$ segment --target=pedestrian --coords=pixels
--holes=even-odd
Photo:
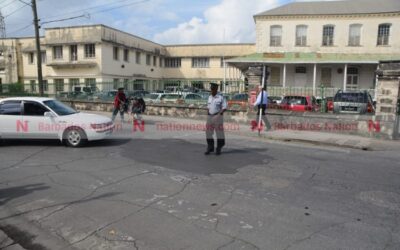
[[[218,84],[214,83],[210,83],[211,93],[208,99],[207,107],[208,109],[208,113],[206,125],[206,131],[207,149],[204,155],[208,155],[212,152],[214,152],[214,140],[213,135],[215,130],[217,138],[217,142],[216,155],[220,155],[222,147],[225,145],[225,137],[223,125],[224,120],[223,119],[223,115],[227,108],[226,101],[222,95],[217,93],[218,91]]]
[[[127,99],[124,92],[124,88],[118,88],[118,91],[114,99],[114,106],[112,116],[112,121],[114,121],[118,112],[120,113],[121,121],[124,122],[124,112],[126,111],[127,107]]]
[[[142,114],[145,110],[145,103],[143,99],[143,98],[134,97],[132,103],[132,107],[131,112],[133,117],[133,121],[137,120],[141,121],[142,119]]]
[[[258,126],[260,111],[261,109],[261,117],[266,127],[266,131],[271,130],[271,125],[268,119],[267,118],[265,111],[266,111],[268,102],[268,94],[265,87],[261,87],[260,85],[260,89],[261,89],[258,95],[255,104],[254,102],[254,107],[257,107],[258,109],[256,121],[257,121],[257,126]]]

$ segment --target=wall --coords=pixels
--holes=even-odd
[[[391,54],[400,54],[400,37],[396,35],[400,33],[400,14],[395,14],[391,15],[376,15],[326,16],[306,16],[308,17],[296,16],[268,17],[256,17],[256,49],[257,53],[272,52],[308,52],[331,53],[363,53],[372,54],[376,53]],[[390,38],[389,46],[377,46],[378,25],[383,23],[391,23]],[[361,46],[355,47],[348,46],[349,28],[349,24],[362,24],[361,35]],[[326,47],[322,47],[322,35],[323,25],[330,24],[335,25],[334,42],[334,46]],[[270,25],[282,25],[282,47],[270,47]],[[299,47],[295,46],[295,39],[296,25],[308,25],[307,42],[307,46],[303,47]]]

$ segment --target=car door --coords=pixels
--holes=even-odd
[[[50,112],[50,110],[40,103],[33,101],[23,101],[23,122],[29,126],[29,133],[25,135],[27,139],[28,138],[43,139],[53,139],[57,138],[59,130],[61,129],[56,122],[54,117],[44,117],[45,112]]]
[[[20,138],[22,132],[30,129],[23,125],[22,116],[22,105],[21,101],[15,100],[11,100],[9,101],[4,101],[0,103],[0,137],[5,138],[11,139],[16,138]]]

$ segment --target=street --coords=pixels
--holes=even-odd
[[[7,225],[15,226],[24,233],[29,233],[43,249],[276,249],[280,250],[297,249],[311,250],[316,249],[400,249],[400,147],[389,150],[372,151],[279,142],[227,133],[227,144],[220,156],[203,154],[206,148],[204,131],[166,131],[158,129],[156,121],[148,121],[145,132],[132,132],[132,128],[126,123],[111,139],[89,143],[86,147],[75,149],[66,147],[55,141],[38,141],[28,142],[10,141],[0,147],[0,224],[2,230]]]

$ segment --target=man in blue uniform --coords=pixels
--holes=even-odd
[[[222,147],[225,145],[225,137],[223,125],[223,115],[227,108],[226,102],[223,96],[217,93],[218,91],[218,84],[214,83],[211,83],[211,95],[209,96],[207,105],[208,111],[207,121],[206,125],[206,129],[207,149],[204,155],[208,155],[212,152],[214,152],[214,140],[213,135],[215,130],[217,138],[217,142],[216,155],[220,155]]]

